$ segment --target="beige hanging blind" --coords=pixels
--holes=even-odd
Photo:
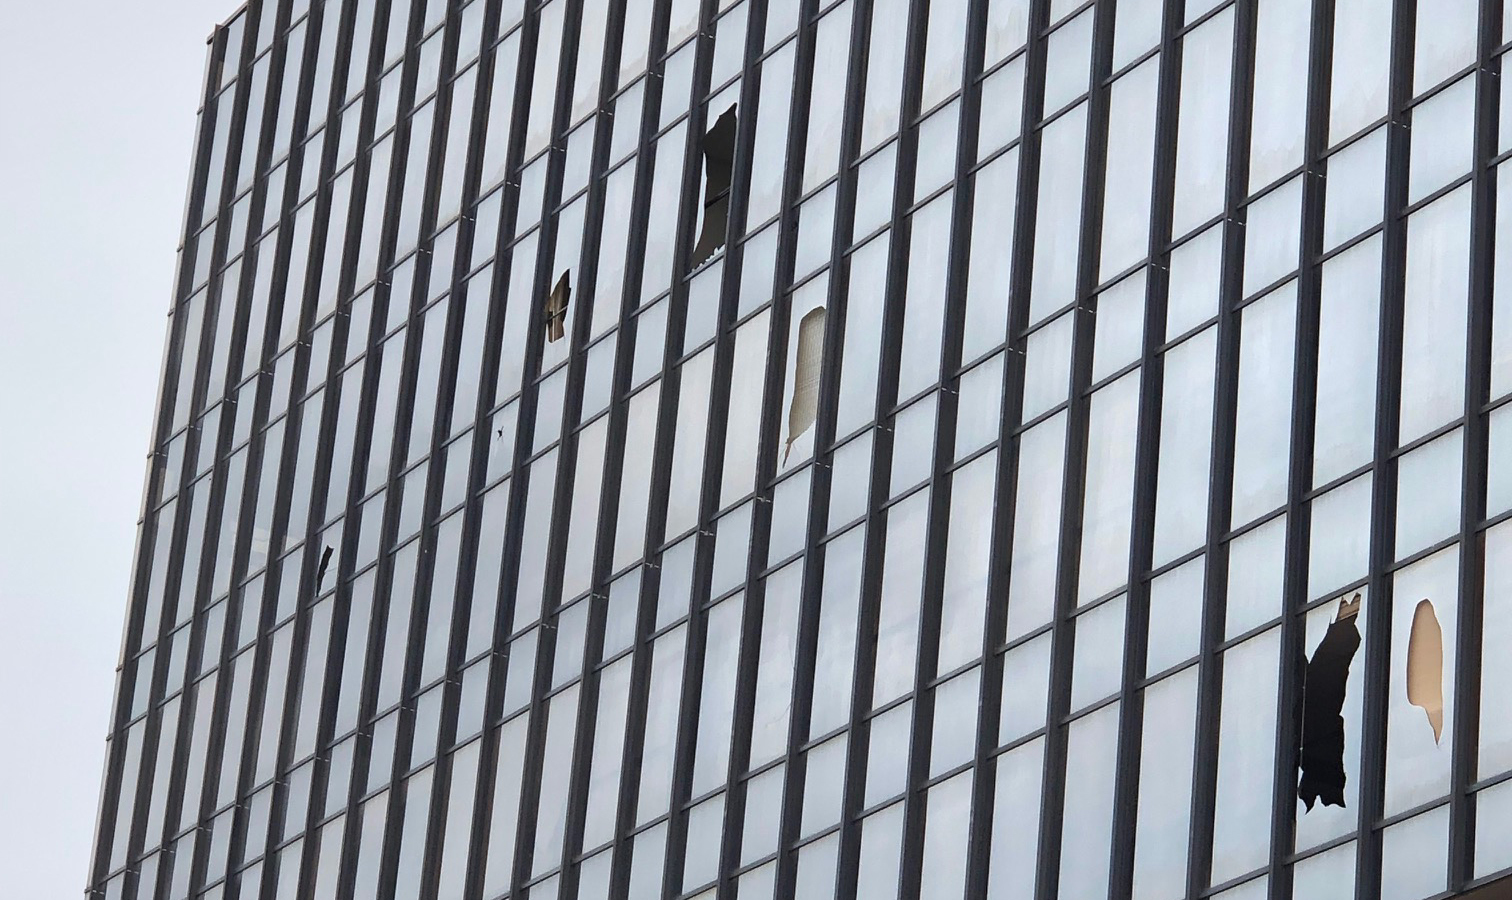
[[[1417,606],[1414,613],[1407,654],[1407,695],[1410,703],[1424,710],[1437,743],[1441,738],[1443,723],[1443,645],[1442,630],[1432,603],[1425,598]]]
[[[783,460],[785,465],[795,441],[812,427],[816,419],[819,387],[822,364],[826,309],[818,306],[804,315],[799,326],[794,377],[794,388],[788,416],[788,433]]]
[[[544,310],[546,319],[547,337],[548,342],[555,342],[565,337],[565,319],[571,296],[571,284],[570,269],[563,272],[547,299]]]

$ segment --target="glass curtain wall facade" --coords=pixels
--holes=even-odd
[[[608,898],[1134,900],[1419,900],[1477,888],[1512,866],[1512,299],[1503,281],[1512,270],[1512,91],[1501,91],[1502,0],[470,0],[256,0],[212,37],[89,892],[106,900],[563,900]]]

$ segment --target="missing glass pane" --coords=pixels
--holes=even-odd
[[[333,553],[333,547],[326,545],[322,554],[317,573],[316,584],[316,595],[320,593]]]
[[[725,243],[737,122],[736,107],[732,105],[716,121],[700,142],[704,158],[706,178],[703,206],[703,221],[698,241],[693,251],[690,267],[696,269],[706,261]]]
[[[555,342],[565,337],[565,317],[571,297],[570,269],[563,272],[546,300],[545,311],[547,322],[547,342]]]
[[[1337,615],[1305,668],[1300,714],[1298,761],[1301,772],[1298,795],[1309,811],[1320,798],[1324,805],[1345,807],[1344,790],[1346,778],[1343,762],[1345,735],[1342,713],[1350,664],[1362,641],[1355,621],[1361,608],[1360,594],[1356,593],[1349,601],[1340,601]]]
[[[783,462],[786,463],[795,441],[812,427],[816,419],[819,383],[823,352],[824,330],[826,312],[824,307],[816,307],[805,314],[800,322],[794,377],[794,388],[788,416],[788,436],[785,446]]]
[[[1422,599],[1415,608],[1407,655],[1407,700],[1425,712],[1436,743],[1440,742],[1443,725],[1443,649],[1442,630],[1432,603],[1427,599]]]

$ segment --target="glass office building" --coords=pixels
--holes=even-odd
[[[651,900],[1199,900],[1393,900],[1496,895],[1512,861],[1512,333],[1512,91],[1503,91],[1501,0],[256,0],[212,38],[88,893],[107,900]]]

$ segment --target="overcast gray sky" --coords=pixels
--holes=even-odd
[[[206,42],[211,29],[242,4],[236,0],[49,0],[0,3],[0,33],[10,38],[0,60],[0,686],[0,894],[18,898],[75,897],[85,887],[108,719],[184,197]]]

